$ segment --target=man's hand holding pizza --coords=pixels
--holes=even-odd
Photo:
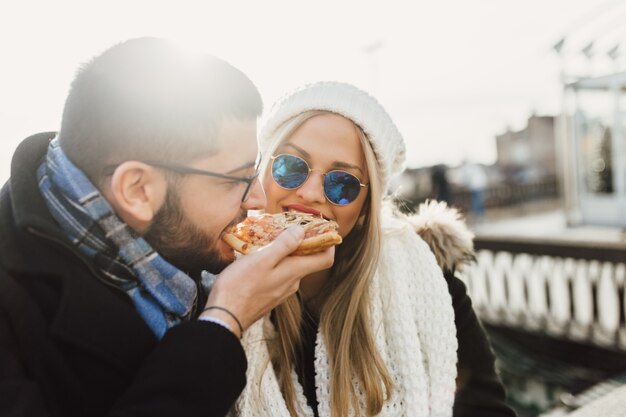
[[[235,334],[241,338],[240,326],[244,330],[298,290],[301,278],[314,272],[330,268],[334,260],[334,246],[313,254],[298,256],[290,256],[301,244],[304,239],[305,231],[301,226],[290,226],[276,237],[271,243],[262,249],[243,256],[221,272],[213,287],[206,305],[226,308],[228,313],[219,309],[206,310],[201,316],[211,316],[227,323]],[[232,313],[240,323],[235,320],[228,312]]]

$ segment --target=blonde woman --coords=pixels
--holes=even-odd
[[[241,416],[317,416],[332,417],[355,416],[453,416],[509,416],[514,414],[504,403],[504,391],[494,371],[494,359],[461,282],[453,274],[454,269],[472,256],[471,234],[458,222],[457,214],[440,205],[428,205],[419,217],[403,218],[382,202],[391,189],[391,179],[404,169],[405,147],[401,134],[380,104],[366,93],[346,83],[322,82],[299,89],[276,104],[261,132],[261,148],[269,160],[262,175],[268,203],[267,212],[291,210],[313,213],[336,221],[344,241],[336,250],[334,267],[302,278],[299,292],[245,332],[242,342],[248,359],[247,384],[232,413]],[[432,251],[415,230],[434,243]]]

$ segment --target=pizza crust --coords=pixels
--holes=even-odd
[[[245,255],[260,248],[250,243],[248,243],[240,239],[235,235],[231,233],[226,233],[228,234],[223,235],[222,239],[235,250]]]
[[[342,239],[340,235],[335,231],[332,231],[320,235],[307,238],[303,240],[298,248],[293,253],[293,255],[307,255],[323,251],[323,250],[341,243]]]

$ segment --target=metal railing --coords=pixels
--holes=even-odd
[[[559,190],[558,183],[556,178],[545,178],[540,181],[521,183],[506,182],[490,185],[484,192],[484,204],[486,209],[495,208],[509,207],[533,201],[557,198],[559,195]],[[470,191],[462,187],[455,187],[453,191],[454,198],[453,202],[454,206],[468,213],[471,207],[471,200]]]
[[[625,297],[626,267],[626,245],[601,243],[577,243],[566,241],[513,238],[479,237],[474,241],[477,252],[477,262],[465,270],[463,276],[476,311],[483,322],[491,339],[501,377],[506,387],[508,400],[521,417],[537,416],[552,410],[564,414],[586,404],[595,393],[623,384],[626,377],[626,301]]]
[[[511,182],[503,182],[491,184],[484,190],[484,205],[486,209],[510,207],[529,202],[540,200],[548,200],[558,198],[560,194],[558,180],[554,177],[548,177],[537,181],[521,183]],[[450,184],[450,204],[464,212],[470,212],[471,206],[471,192],[465,187],[460,185]],[[428,199],[435,199],[439,198],[433,189],[423,188],[422,189],[416,188],[412,193],[398,197],[398,201],[403,205],[409,208],[415,208],[422,202]]]
[[[626,271],[626,245],[618,244],[577,243],[557,241],[507,238],[479,238],[474,241],[477,251],[477,262],[466,270],[463,276],[478,315],[486,323],[536,332],[570,340],[591,343],[604,348],[626,352],[626,304],[625,293]]]

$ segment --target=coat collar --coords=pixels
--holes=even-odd
[[[64,245],[71,246],[48,211],[38,186],[36,176],[36,169],[46,153],[48,143],[56,134],[49,132],[32,136],[23,141],[18,147],[13,157],[11,169],[11,176],[7,184],[2,189],[0,201],[0,226],[2,230],[3,237],[0,241],[0,264],[9,271],[14,271],[24,273],[48,273],[52,271],[63,270],[63,261],[57,256],[38,256],[35,263],[32,256],[43,250],[47,252],[51,249],[57,250]],[[52,247],[38,248],[43,244],[39,236],[45,236],[45,243],[59,242]]]
[[[463,267],[475,260],[475,254],[473,242],[474,235],[467,226],[460,212],[452,207],[448,207],[446,202],[430,200],[420,204],[415,215],[408,216],[408,222],[418,234],[429,246],[435,256],[440,267],[445,271],[461,271]]]
[[[62,233],[48,212],[44,201],[39,189],[36,174],[37,168],[45,157],[49,143],[55,136],[55,132],[44,132],[25,139],[18,147],[12,160],[11,169],[10,185],[13,214],[16,226],[21,229],[34,228],[60,238]]]
[[[115,288],[109,287],[96,277],[100,274],[85,256],[73,247],[50,214],[40,193],[36,177],[36,170],[46,153],[48,144],[55,134],[48,132],[32,136],[21,143],[14,155],[9,183],[3,188],[0,198],[0,229],[4,237],[0,241],[0,264],[9,272],[24,279],[49,279],[60,287],[58,303],[49,330],[54,337],[92,351],[105,358],[124,372],[132,370],[155,344],[156,338],[138,314],[126,294]]]

